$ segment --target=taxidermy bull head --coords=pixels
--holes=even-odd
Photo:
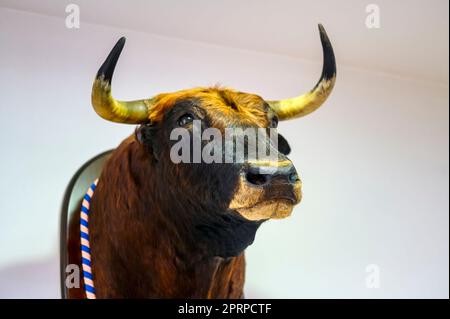
[[[92,89],[92,106],[101,117],[110,121],[137,125],[135,134],[124,141],[113,153],[104,168],[92,199],[90,225],[93,274],[98,297],[178,297],[239,298],[243,296],[244,268],[243,250],[253,242],[257,228],[266,220],[288,217],[301,199],[301,182],[296,170],[287,156],[291,150],[287,142],[281,135],[268,134],[275,130],[279,121],[302,117],[314,111],[322,105],[332,91],[337,76],[334,53],[324,28],[319,25],[324,57],[323,71],[319,81],[311,91],[298,97],[275,101],[266,100],[257,95],[219,87],[190,89],[177,92],[160,94],[150,98],[131,101],[118,101],[111,95],[111,81],[116,64],[125,42],[124,37],[119,40],[98,72]],[[270,157],[259,157],[249,150],[255,141],[258,148],[270,153]],[[251,138],[251,131],[257,132],[255,139]],[[195,145],[201,150],[198,154]]]

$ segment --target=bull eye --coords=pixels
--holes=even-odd
[[[192,114],[188,113],[187,113],[179,117],[177,122],[179,126],[185,126],[193,122],[194,118]]]
[[[270,127],[272,128],[276,128],[278,125],[279,120],[277,116],[274,116],[271,120],[271,122]]]

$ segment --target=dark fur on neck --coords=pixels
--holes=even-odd
[[[172,172],[160,171],[174,167],[155,166],[147,151],[134,137],[130,137],[121,144],[111,157],[104,168],[92,200],[90,219],[90,234],[94,280],[98,298],[243,298],[245,264],[243,250],[253,241],[255,233],[260,223],[246,221],[236,213],[226,211],[224,198],[215,203],[216,198],[202,194],[200,189],[191,192],[199,194],[195,199],[190,196],[180,196],[179,191],[191,186],[192,181],[176,180],[161,180],[161,176],[171,176]],[[217,189],[224,196],[232,196],[224,190]]]

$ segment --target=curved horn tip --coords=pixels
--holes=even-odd
[[[320,33],[321,41],[326,43],[330,43],[330,39],[329,41],[328,35],[323,25],[323,24],[320,23],[319,22],[318,27]]]
[[[318,28],[321,34],[322,34],[322,33],[326,35],[326,31],[322,23],[319,23],[318,26]]]
[[[324,56],[324,61],[323,70],[321,78],[328,80],[336,76],[336,63],[335,58],[334,51],[326,31],[322,24],[320,22],[318,25]]]
[[[99,69],[96,76],[98,78],[102,77],[105,82],[110,83],[112,79],[113,73],[119,57],[121,53],[126,41],[126,37],[121,37],[117,42],[102,65]]]

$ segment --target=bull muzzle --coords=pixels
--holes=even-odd
[[[301,201],[301,181],[294,166],[290,160],[284,159],[274,162],[250,162],[245,164],[242,169],[240,174],[238,186],[234,196],[230,203],[229,208],[236,211],[245,218],[253,221],[271,219],[279,219],[287,217],[292,213],[293,207]]]

